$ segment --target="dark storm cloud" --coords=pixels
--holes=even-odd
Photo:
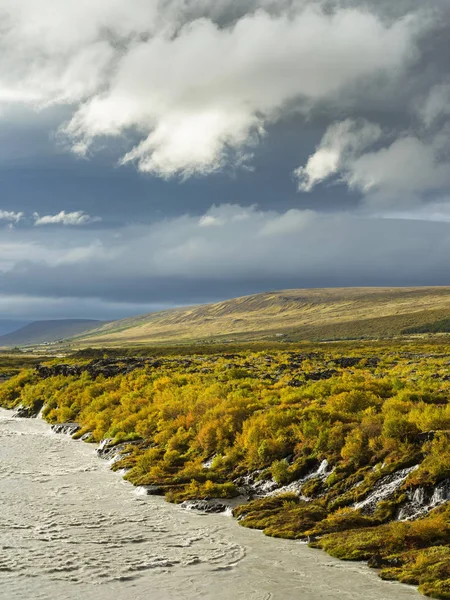
[[[88,8],[75,0],[0,0],[0,112],[0,315],[123,316],[169,305],[202,302],[270,289],[313,286],[450,284],[447,265],[450,246],[450,4],[445,0],[425,4],[417,0],[247,0],[239,3],[229,0],[135,0],[132,12],[126,0],[91,0]],[[43,218],[46,230],[35,226]]]
[[[38,236],[32,242],[35,259],[12,260],[13,242],[9,266],[4,260],[4,272],[0,279],[1,289],[6,296],[49,297],[64,299],[72,306],[74,296],[94,302],[164,305],[168,303],[191,304],[271,289],[349,285],[385,285],[450,284],[450,269],[447,264],[450,248],[450,224],[407,220],[358,218],[347,215],[320,216],[310,211],[266,212],[236,206],[216,207],[200,218],[187,217],[165,221],[151,227],[136,226],[123,229],[120,239],[99,235],[95,245],[79,245],[66,236],[53,239],[51,252]]]

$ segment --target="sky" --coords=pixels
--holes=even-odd
[[[320,287],[450,285],[450,1],[441,0],[203,0],[0,0],[0,319],[92,318],[109,320],[182,305],[203,303],[276,289]]]

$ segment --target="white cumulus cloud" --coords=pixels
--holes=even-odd
[[[57,214],[41,216],[35,212],[34,217],[34,222],[35,226],[52,225],[79,226],[101,221],[101,217],[94,217],[87,214],[82,211],[67,212],[63,210]]]
[[[348,119],[329,127],[315,153],[310,156],[305,166],[297,169],[294,173],[301,191],[309,192],[318,184],[339,173],[352,159],[374,143],[382,136],[381,128],[377,125],[364,121],[358,122],[354,120]]]
[[[347,120],[329,127],[317,149],[308,159],[305,165],[298,168],[294,173],[301,191],[310,191],[324,181],[345,183],[349,188],[363,193],[369,205],[381,202],[397,204],[408,203],[413,204],[431,192],[445,190],[450,184],[450,132],[447,127],[442,131],[422,137],[407,132],[396,136],[386,134],[375,124]]]
[[[122,158],[123,163],[133,162],[142,171],[165,177],[212,173],[228,163],[245,164],[252,147],[265,132],[267,126],[293,110],[307,110],[319,102],[335,98],[350,87],[359,86],[364,91],[367,81],[381,77],[383,82],[395,81],[416,55],[419,24],[428,20],[404,16],[386,19],[374,5],[352,6],[337,1],[327,8],[321,0],[279,2],[266,0],[252,0],[238,5],[230,0],[169,0],[165,2],[134,0],[131,6],[127,0],[93,0],[88,3],[72,0],[0,0],[0,105],[23,103],[37,108],[64,103],[73,110],[72,118],[60,129],[76,153],[88,154],[97,139],[120,137],[139,139]]]
[[[5,221],[11,223],[17,223],[22,220],[24,216],[24,212],[16,212],[12,211],[0,210],[0,221]]]

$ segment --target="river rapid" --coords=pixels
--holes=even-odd
[[[301,543],[267,538],[259,532],[241,528],[232,518],[222,515],[199,515],[166,503],[163,499],[137,495],[135,489],[118,475],[110,471],[107,464],[96,456],[93,446],[51,432],[50,427],[40,419],[32,420],[14,419],[11,412],[0,409],[0,600],[194,600],[201,599],[224,600],[316,600],[329,599],[352,600],[417,600],[421,597],[413,588],[394,583],[382,582],[373,571],[360,564],[340,562]]]

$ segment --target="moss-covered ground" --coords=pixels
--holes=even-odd
[[[78,422],[81,426],[78,437],[90,431],[92,442],[111,437],[112,443],[135,442],[115,468],[128,468],[127,479],[136,485],[154,484],[164,489],[169,500],[177,502],[190,498],[233,497],[239,493],[239,478],[255,471],[283,486],[299,480],[326,459],[330,467],[327,477],[311,477],[302,484],[300,493],[257,499],[234,510],[242,525],[263,530],[268,535],[295,539],[309,538],[311,544],[345,560],[366,560],[380,571],[381,577],[418,585],[423,593],[436,598],[450,598],[450,509],[446,503],[415,521],[396,521],[400,507],[417,488],[428,490],[450,478],[450,347],[445,338],[430,345],[421,342],[359,343],[238,348],[232,351],[194,348],[179,354],[158,350],[158,359],[133,370],[125,360],[122,373],[112,376],[90,374],[41,376],[33,369],[24,369],[0,386],[0,406],[12,408],[20,404],[31,407],[45,403],[44,417],[49,423]],[[382,479],[399,470],[417,465],[390,497],[369,511],[354,509]],[[71,364],[90,361],[89,351],[65,361]]]

